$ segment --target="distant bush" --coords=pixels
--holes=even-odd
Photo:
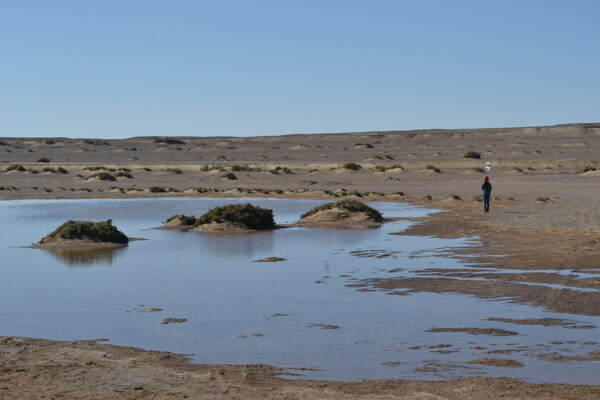
[[[194,226],[197,226],[213,222],[234,222],[244,224],[249,228],[258,230],[273,229],[275,226],[272,210],[263,208],[246,203],[244,204],[230,204],[213,208],[198,218]]]
[[[523,172],[523,169],[518,167],[516,167],[512,169],[515,171],[518,172]]]
[[[352,212],[362,212],[366,213],[368,217],[375,221],[383,221],[384,219],[382,215],[376,210],[360,201],[353,199],[345,199],[334,203],[328,203],[318,206],[307,212],[301,215],[300,219],[302,219],[315,214],[318,212],[328,210],[335,208],[342,209]]]
[[[165,223],[167,223],[175,219],[180,219],[183,225],[194,225],[197,219],[193,216],[189,216],[181,214],[178,215],[176,215],[172,216],[165,221]]]
[[[246,165],[235,165],[231,166],[231,171],[236,172],[240,171],[249,172],[260,172],[261,170],[261,168],[255,167],[250,167]]]
[[[476,172],[483,173],[485,172],[483,168],[479,167],[476,167],[472,169]]]
[[[291,169],[287,167],[282,167],[278,166],[273,169],[268,171],[268,172],[279,175],[280,173],[287,174],[293,174],[293,173]]]
[[[133,176],[128,172],[119,171],[115,173],[114,176],[118,178],[118,177],[133,178]]]
[[[432,165],[428,165],[424,168],[427,170],[430,170],[436,172],[436,173],[440,173],[441,171],[440,169]]]
[[[58,173],[56,169],[51,167],[46,167],[42,169],[42,172],[53,173]]]
[[[116,181],[116,177],[113,175],[107,172],[98,172],[100,173],[96,173],[88,177],[87,179],[97,178],[102,181]]]
[[[375,166],[375,170],[379,172],[384,172],[388,170],[395,169],[399,169],[404,170],[404,167],[399,164],[395,163],[390,166],[378,165]]]
[[[353,162],[349,162],[341,165],[341,168],[357,171],[360,170],[362,170],[363,167],[359,164],[357,164]]]
[[[49,163],[50,161],[49,159],[45,157],[41,157],[36,160],[36,162],[41,163]]]
[[[177,168],[167,168],[163,171],[170,172],[176,174],[183,174],[183,171],[181,169]]]
[[[6,168],[5,168],[4,172],[17,171],[21,172],[26,170],[23,166],[18,164],[13,164],[15,165],[11,165]]]
[[[110,144],[106,141],[102,140],[98,140],[88,139],[89,140],[84,140],[85,145],[86,144],[93,145],[108,145]]]
[[[86,239],[101,242],[106,242],[122,244],[127,244],[129,240],[128,237],[112,225],[112,220],[108,220],[103,222],[79,221],[73,221],[71,220],[64,223],[47,236],[50,237],[57,237],[65,239]]]
[[[113,172],[116,170],[113,168],[109,168],[102,166],[91,166],[89,167],[82,168],[84,169],[82,170],[97,171],[101,170],[106,171]]]
[[[467,153],[463,154],[463,157],[461,158],[469,158],[476,159],[480,159],[481,157],[480,153],[473,151],[468,151]]]
[[[320,170],[316,169],[310,169],[309,168],[308,173],[318,172]]]
[[[230,180],[237,180],[237,179],[236,175],[231,172],[230,172],[223,175],[222,174],[222,178]]]
[[[177,139],[172,138],[158,137],[160,138],[154,138],[153,143],[175,144],[182,145],[180,144],[185,144],[185,142]]]
[[[39,170],[33,168],[29,168],[28,171],[29,172],[32,174],[39,174]]]
[[[582,172],[583,173],[592,171],[596,171],[597,169],[595,167],[591,166],[585,166]]]
[[[55,170],[59,173],[62,174],[68,174],[68,172],[65,168],[61,167],[59,167]]]
[[[168,191],[165,188],[156,186],[153,186],[149,188],[149,191],[152,193],[163,193]]]

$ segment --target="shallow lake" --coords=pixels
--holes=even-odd
[[[377,291],[362,291],[347,285],[369,278],[412,275],[426,268],[470,268],[456,259],[446,257],[441,253],[448,247],[470,247],[473,238],[451,239],[389,235],[404,230],[411,222],[392,222],[371,230],[333,230],[290,228],[261,233],[223,236],[152,229],[174,214],[200,215],[212,207],[228,203],[247,202],[273,209],[277,223],[294,223],[302,213],[323,202],[307,200],[255,199],[139,199],[131,200],[29,200],[0,202],[0,261],[0,335],[66,340],[109,338],[109,343],[188,354],[195,363],[270,364],[285,370],[288,378],[351,380],[381,378],[442,379],[476,375],[518,377],[534,382],[600,383],[600,363],[591,361],[549,362],[535,354],[555,352],[584,357],[598,348],[598,329],[568,329],[558,326],[524,326],[485,320],[489,318],[562,318],[600,327],[600,317],[558,314],[501,299],[493,301],[452,293],[410,293],[400,296]],[[99,221],[109,219],[128,236],[147,239],[131,242],[127,248],[102,253],[58,254],[49,251],[19,247],[34,243],[68,219]],[[388,217],[422,217],[434,211],[399,203],[369,203]],[[519,334],[511,336],[470,335],[463,332],[441,333],[425,332],[433,327],[473,327],[512,330]],[[516,360],[524,366],[515,368],[470,364],[470,360],[493,357]],[[261,263],[253,261],[271,256],[286,258],[285,262]],[[185,318],[185,323],[162,324],[164,318]],[[489,354],[494,350],[508,350],[501,356]],[[156,312],[142,312],[149,308],[161,308]]]

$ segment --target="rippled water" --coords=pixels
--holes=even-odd
[[[63,340],[109,338],[111,343],[188,354],[198,363],[263,363],[278,366],[303,378],[354,380],[372,378],[401,378],[434,379],[476,375],[520,377],[537,382],[599,383],[600,362],[550,363],[535,355],[554,351],[579,357],[598,350],[598,329],[566,329],[562,327],[523,326],[485,320],[490,317],[514,318],[572,318],[583,324],[600,325],[600,318],[549,313],[543,310],[502,301],[487,301],[459,294],[414,293],[395,297],[376,291],[362,291],[346,286],[361,279],[410,275],[428,268],[470,268],[456,260],[441,256],[443,248],[469,246],[473,238],[449,239],[388,235],[405,229],[409,222],[391,222],[376,230],[329,230],[290,228],[255,234],[223,236],[150,229],[176,213],[199,215],[219,204],[248,201],[274,210],[278,224],[294,222],[300,214],[323,202],[302,200],[256,199],[147,199],[139,200],[90,200],[8,201],[0,203],[0,260],[0,335],[21,336]],[[34,243],[68,219],[102,220],[109,219],[129,236],[148,239],[131,242],[127,248],[96,253],[61,253],[18,247]],[[465,327],[498,328],[516,331],[518,335],[502,337],[456,333],[427,333],[431,327]],[[396,203],[372,203],[387,216],[420,217],[432,211]],[[524,368],[506,368],[469,364],[469,360],[487,357],[509,358],[523,362]],[[252,261],[270,256],[288,259],[278,263],[257,263]],[[186,323],[161,324],[164,318],[186,318]],[[516,351],[500,356],[488,355],[494,349]],[[140,312],[151,307],[163,309],[158,312]]]

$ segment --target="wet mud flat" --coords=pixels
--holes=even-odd
[[[470,236],[469,246],[432,250],[448,260],[461,260],[462,266],[451,263],[445,268],[402,267],[396,268],[378,268],[377,276],[363,277],[346,276],[348,286],[364,292],[375,291],[402,297],[437,293],[448,298],[459,294],[480,300],[479,309],[490,311],[482,313],[477,326],[465,324],[469,317],[458,317],[452,325],[435,325],[423,332],[425,338],[436,334],[441,344],[430,342],[408,347],[412,351],[431,353],[433,359],[423,361],[423,365],[414,370],[442,377],[459,370],[466,375],[477,375],[481,366],[522,372],[509,372],[502,375],[525,378],[530,381],[577,380],[583,370],[594,371],[589,376],[589,383],[600,384],[599,328],[600,324],[600,272],[595,256],[598,250],[589,244],[597,243],[598,235],[592,232],[578,233],[574,231],[496,228],[469,220],[472,210],[456,207],[450,211],[433,215],[425,219],[414,219],[416,223],[404,231],[392,233],[401,236],[432,236],[448,238]],[[351,254],[356,257],[375,259],[395,258],[395,251],[378,248],[354,250]],[[529,376],[526,370],[540,362],[546,363],[545,372],[535,377]],[[486,305],[502,303],[511,306],[501,313]],[[415,260],[430,256],[431,252],[415,252],[408,257]],[[453,356],[451,361],[435,358],[433,354]],[[450,339],[461,335],[465,338],[459,343]],[[462,310],[466,314],[474,313],[474,308]],[[518,310],[523,305],[530,311]],[[556,366],[561,366],[554,372],[550,371]]]

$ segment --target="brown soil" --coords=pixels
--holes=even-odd
[[[288,259],[277,257],[268,257],[261,259],[253,261],[256,262],[282,262],[287,260]]]
[[[485,359],[480,359],[469,361],[470,364],[476,364],[493,366],[498,367],[522,367],[523,364],[515,360],[505,359],[487,358],[483,358]]]
[[[37,339],[0,337],[0,366],[2,373],[0,380],[0,399],[25,400],[42,398],[67,400],[108,399],[134,400],[149,399],[202,399],[206,398],[225,399],[364,399],[368,398],[468,399],[569,399],[596,400],[600,394],[598,386],[530,384],[510,379],[471,378],[448,381],[395,381],[335,382],[287,380],[275,377],[278,371],[269,366],[259,365],[203,365],[191,364],[182,356],[164,352],[157,352],[97,343],[93,341],[59,342]]]
[[[461,332],[466,333],[472,335],[480,335],[503,336],[507,336],[518,335],[518,332],[510,331],[494,328],[482,328],[467,327],[463,328],[433,328],[426,331],[430,333],[451,332]]]

